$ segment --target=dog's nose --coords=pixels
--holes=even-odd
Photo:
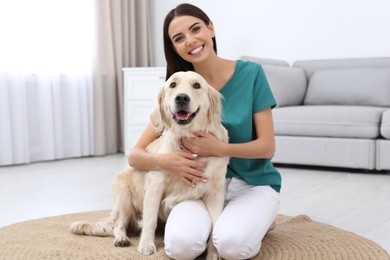
[[[182,106],[188,104],[190,100],[190,97],[186,94],[178,94],[175,98],[175,103],[178,105]]]

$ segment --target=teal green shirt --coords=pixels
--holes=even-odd
[[[222,99],[223,110],[222,117],[223,123],[229,134],[229,143],[242,143],[251,141],[257,139],[253,118],[253,114],[269,107],[276,107],[276,101],[273,95],[261,65],[252,62],[237,60],[234,73],[230,79],[220,91],[224,98]],[[280,192],[281,184],[281,177],[279,172],[273,165],[270,159],[249,159],[232,157],[228,165],[227,178],[235,177],[243,180],[250,185],[269,185],[278,192]]]

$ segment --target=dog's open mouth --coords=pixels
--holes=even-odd
[[[184,125],[190,123],[195,117],[199,111],[200,108],[198,108],[195,112],[191,113],[183,110],[181,110],[173,114],[173,119],[180,125]]]

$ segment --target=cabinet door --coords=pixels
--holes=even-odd
[[[158,89],[164,84],[166,69],[162,67],[160,68],[125,68],[124,71],[124,125],[125,153],[128,154],[135,144],[145,128],[149,121],[149,117],[152,110],[155,105],[155,100]]]
[[[164,82],[165,76],[164,78],[165,70],[163,73],[154,71],[151,71],[149,76],[148,71],[136,72],[128,71],[124,78],[125,82],[125,99],[132,100],[147,100],[154,99],[157,93],[157,90],[161,87]]]

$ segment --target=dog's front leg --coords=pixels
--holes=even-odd
[[[223,209],[224,199],[224,191],[223,189],[219,189],[216,193],[207,195],[204,200],[205,205],[208,210],[210,217],[212,221],[212,231],[213,229],[216,221]],[[208,243],[207,258],[205,259],[210,260],[217,260],[221,259],[214,245],[212,237],[212,232],[211,232]]]
[[[143,255],[150,255],[156,252],[155,239],[155,233],[157,226],[157,224],[159,209],[163,192],[164,192],[164,184],[154,178],[154,176],[151,176],[151,180],[145,187],[145,191],[143,205],[143,209],[142,228],[140,240],[138,247],[138,252]]]

